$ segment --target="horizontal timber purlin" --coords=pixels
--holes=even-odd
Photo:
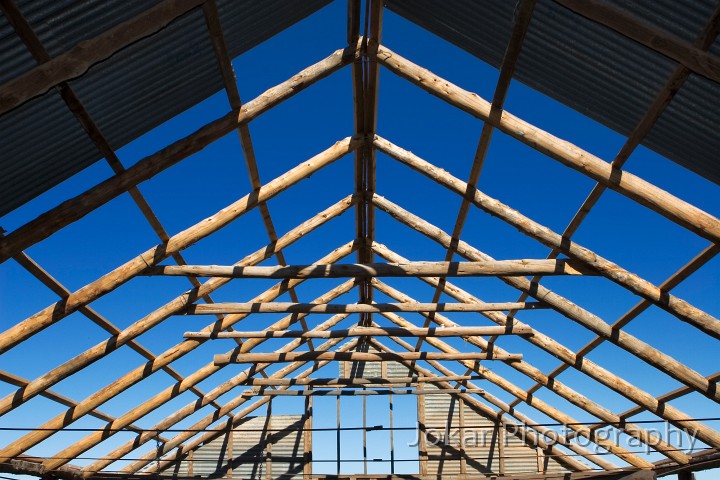
[[[624,424],[623,420],[608,409],[594,402],[555,379],[551,380],[538,369],[527,362],[512,362],[510,366],[597,418],[604,419],[609,423],[617,424],[622,429],[642,442],[657,445],[661,442],[640,427]],[[579,370],[631,399],[636,398],[654,398],[626,381],[588,360],[584,360],[578,366],[578,362],[573,363]],[[689,427],[708,440],[713,440],[719,436],[717,432],[697,421],[687,422],[692,418],[669,406],[655,411],[661,417],[676,420],[675,425],[682,429]],[[572,362],[571,351],[552,339],[535,330],[534,335],[526,339],[549,353],[568,362]],[[538,405],[539,399],[509,384],[501,376],[494,376],[499,385],[517,398],[532,406]],[[478,301],[478,299],[448,283],[444,287],[445,293],[462,301],[466,300]],[[376,281],[376,288],[396,299],[410,302],[412,299],[389,286]],[[382,257],[393,260],[403,258],[384,247],[380,248],[377,244],[374,249]],[[491,344],[481,337],[470,337],[467,341],[484,350],[490,348]],[[505,316],[489,313],[484,315],[491,320],[503,325],[506,321]],[[567,424],[571,423],[561,412],[554,410],[553,415],[549,415],[558,421]],[[455,325],[452,321],[436,314],[433,321],[441,325]],[[390,319],[400,326],[407,326],[398,316],[387,314]],[[429,285],[435,287],[440,279],[425,279]],[[492,344],[493,351],[504,352],[496,345]],[[591,433],[583,429],[584,436],[592,438]],[[525,325],[521,322],[514,319],[512,325]],[[458,252],[464,251],[462,242]]]
[[[307,352],[296,352],[284,354],[262,353],[245,353],[235,352],[215,355],[214,362],[216,366],[238,363],[245,363],[268,362],[274,363],[281,362],[289,362],[303,360],[324,360],[370,362],[379,362],[401,360],[422,360],[426,359],[435,360],[469,360],[476,361],[485,360],[518,361],[522,360],[522,354],[495,354],[471,352],[457,352],[450,354],[438,352],[381,353],[369,352],[323,352],[309,351]]]
[[[483,365],[459,360],[464,367],[477,373],[506,391],[516,397],[522,398],[524,402],[560,423],[568,426],[603,448],[635,466],[642,468],[647,468],[651,465],[641,458],[629,452],[624,448],[608,440],[592,435],[586,427],[578,424],[576,420],[538,398],[523,395],[524,391]],[[558,382],[553,385],[553,390],[564,398],[598,418],[611,418],[611,412],[585,397]],[[644,443],[655,446],[664,444],[662,440],[636,426],[629,424],[624,427],[628,433]],[[490,346],[488,342],[480,337],[471,337],[466,340],[484,351],[491,351],[497,354],[504,354],[504,350],[496,345]],[[532,378],[536,378],[540,371],[525,361],[508,363],[512,367]],[[434,338],[427,338],[425,342],[444,352],[451,353],[458,352],[455,348],[449,345],[442,340]],[[377,281],[375,287],[386,295],[397,297],[405,295],[389,286]],[[395,314],[385,313],[385,317],[400,327],[410,327],[414,324]],[[437,314],[432,317],[432,321],[442,325],[452,323],[449,319]],[[666,455],[679,461],[686,460],[681,453],[670,452]],[[664,450],[671,450],[674,448],[668,445]],[[402,340],[392,338],[397,342]]]
[[[197,432],[188,432],[179,434],[170,441],[178,448],[174,459],[160,458],[170,453],[173,447],[166,448],[156,451],[152,451],[143,456],[142,460],[136,461],[124,467],[120,472],[132,474],[149,464],[155,462],[148,470],[152,473],[156,473],[183,459],[188,453],[213,440],[223,434],[224,430],[209,431],[199,436],[194,440],[183,446],[179,445],[197,435]],[[270,397],[264,397],[251,406],[239,412],[228,424],[228,428],[233,428],[242,423],[244,417],[259,407],[270,401]],[[270,376],[271,379],[279,379],[285,377],[308,362],[294,362]],[[328,362],[315,362],[312,367],[298,374],[295,378],[306,378]],[[239,395],[227,405],[232,409],[237,408],[237,404],[241,404],[248,401],[249,397]],[[353,339],[339,347],[337,351],[346,351],[357,347],[357,339]],[[338,343],[340,339],[332,339],[318,347],[318,351],[330,348]],[[284,389],[288,387],[280,387]]]
[[[534,447],[538,446],[558,456],[559,460],[572,470],[580,471],[589,470],[588,466],[574,458],[563,454],[556,445],[546,442],[542,435],[536,434],[534,429],[525,423],[519,425],[515,424],[509,424],[502,420],[500,415],[496,414],[493,410],[473,396],[464,394],[458,394],[465,404],[486,418],[499,422],[504,426],[511,425],[507,431],[530,446]],[[432,372],[420,366],[416,362],[400,361],[403,365],[407,366],[418,375],[431,376]],[[413,352],[414,348],[402,340],[395,337],[389,337],[396,343],[409,352]],[[379,350],[385,352],[391,351],[388,347],[371,338],[370,343]],[[450,382],[432,382],[436,387],[445,389],[454,387]],[[424,430],[427,425],[419,425],[420,430]],[[449,373],[448,369],[442,369],[441,373]],[[484,393],[479,395],[484,398],[490,394]],[[515,416],[515,412],[509,412],[510,416]]]
[[[64,318],[82,307],[119,287],[149,267],[158,263],[172,254],[182,250],[224,227],[241,216],[254,209],[259,203],[269,200],[315,172],[353,151],[361,142],[357,139],[349,137],[336,143],[332,147],[304,162],[269,182],[261,188],[243,197],[215,214],[171,237],[168,241],[151,248],[102,277],[73,293],[66,299],[50,306],[0,334],[0,354],[4,352],[43,329]]]
[[[51,435],[53,431],[68,425],[84,415],[90,410],[111,399],[118,393],[137,383],[153,373],[163,366],[183,356],[204,343],[196,340],[186,340],[159,356],[157,361],[147,365],[141,365],[103,389],[95,395],[89,397],[76,408],[64,414],[61,414],[42,425],[49,430],[37,430],[28,434],[0,450],[0,456],[13,457],[25,451]],[[284,283],[276,285],[257,297],[255,301],[270,301],[286,292],[288,287],[304,281],[296,279],[288,284]],[[354,242],[340,247],[323,258],[322,261],[333,262],[345,257],[355,250]],[[211,331],[215,329],[224,330],[246,317],[246,315],[227,316],[222,322],[216,322],[208,326],[206,330]],[[348,281],[341,285],[343,293],[351,288],[354,282]],[[180,297],[180,305],[184,304],[183,297]],[[78,360],[84,361],[84,356],[79,356]],[[328,298],[320,298],[321,302]]]
[[[0,400],[0,415],[6,413],[34,396],[92,363],[106,356],[121,346],[166,320],[172,315],[180,311],[190,302],[206,293],[210,293],[227,284],[229,279],[208,279],[201,288],[188,291],[172,300],[131,325],[117,335],[99,344],[32,381],[21,390]],[[290,245],[305,235],[346,211],[353,205],[354,198],[346,197],[298,226],[281,237],[276,243],[262,248],[242,259],[238,264],[245,265],[258,263],[271,257],[274,251]]]
[[[248,332],[244,331],[222,332],[188,332],[184,334],[184,338],[208,338],[212,339],[237,338],[324,338],[370,336],[382,336],[417,337],[421,336],[452,337],[475,335],[507,335],[532,334],[532,328],[509,328],[498,326],[478,327],[455,327],[433,328],[409,328],[405,329],[388,327],[354,327],[350,329],[319,332],[282,330],[284,331],[273,331],[269,330]]]
[[[720,220],[708,213],[686,202],[632,174],[614,170],[610,164],[572,144],[556,137],[504,111],[498,120],[490,115],[490,103],[484,100],[476,94],[465,90],[402,57],[384,46],[380,46],[376,57],[378,61],[394,73],[425,90],[429,93],[486,122],[492,123],[496,128],[559,162],[584,174],[675,222],[702,237],[714,243],[720,243]]]
[[[365,386],[374,385],[378,386],[387,385],[398,385],[415,384],[439,381],[445,381],[462,382],[475,379],[477,380],[482,378],[478,376],[464,375],[449,375],[445,376],[434,376],[426,377],[422,376],[402,377],[351,377],[288,379],[277,380],[264,378],[255,378],[243,383],[243,385],[254,386],[327,386]]]
[[[396,388],[392,389],[377,389],[347,390],[343,389],[323,390],[311,389],[313,390],[269,390],[247,391],[242,394],[246,396],[266,396],[270,397],[279,396],[293,396],[297,397],[316,396],[363,396],[408,395],[446,395],[469,394],[480,394],[485,391],[481,389],[462,388],[454,388],[434,390],[423,390],[400,388]]]
[[[265,303],[219,303],[207,305],[190,305],[182,312],[187,315],[201,315],[223,313],[315,313],[319,314],[338,313],[376,313],[388,311],[409,312],[429,311],[464,312],[495,311],[526,310],[549,308],[544,304],[536,302],[516,302],[471,304],[463,303],[410,303],[406,304],[398,303],[376,304],[323,304],[279,302],[267,302]]]
[[[503,260],[488,262],[416,262],[405,264],[379,263],[363,264],[259,266],[242,268],[233,266],[201,265],[155,266],[144,271],[142,275],[151,276],[181,276],[245,278],[270,278],[274,279],[295,278],[333,278],[356,277],[407,277],[430,276],[464,277],[483,276],[570,275],[597,275],[597,272],[574,260],[559,259],[545,260],[524,259],[520,260]]]
[[[168,441],[164,442],[154,451],[150,452],[150,459],[158,458],[175,448],[183,448],[182,442],[186,441],[209,427],[226,413],[248,402],[248,398],[241,395],[223,405],[221,409],[205,416],[186,431],[178,434]],[[156,431],[164,431],[172,427],[199,409],[197,405],[193,404],[185,407],[164,419],[147,431],[110,452],[106,457],[119,459],[153,439],[152,434]],[[217,388],[217,393],[221,395],[228,392],[237,385],[237,382],[242,382],[259,373],[263,373],[272,364],[260,364],[243,372],[235,377],[229,382],[225,382]],[[268,377],[272,380],[280,380],[306,363],[305,361],[291,364]],[[99,460],[89,465],[83,469],[83,474],[88,475],[97,472],[114,462],[109,460]],[[332,339],[317,347],[320,351],[328,349],[338,344],[342,339]],[[256,408],[264,404],[265,399],[250,410],[246,409],[236,415],[238,418],[242,418]],[[302,342],[292,342],[283,348],[289,351],[299,346]],[[137,461],[133,464],[141,468],[148,462]],[[339,350],[350,348],[355,344],[353,340]],[[343,319],[338,317],[337,322]],[[320,365],[325,365],[321,361]]]
[[[714,447],[720,447],[720,433],[700,422],[692,421],[692,417],[669,405],[661,404],[653,396],[588,359],[580,360],[574,352],[558,342],[534,329],[534,335],[523,338],[639,405],[643,406],[653,413],[668,421],[680,429],[693,431],[704,442]],[[546,288],[540,285],[532,284],[529,279],[503,278],[506,283],[532,295],[540,297],[545,301],[554,303],[556,310],[573,321],[603,322],[599,318]],[[451,240],[449,235],[433,225],[408,211],[376,195],[374,201],[378,207],[409,227],[427,236],[446,248]],[[458,254],[471,260],[486,259],[490,257],[461,240],[458,245]],[[479,302],[478,298],[454,286],[445,286],[445,293],[459,301],[475,303]],[[389,261],[401,262],[407,260],[377,243],[374,248],[378,254]],[[514,325],[526,325],[516,320],[490,312],[481,313],[492,321],[504,326],[509,322]],[[558,381],[547,379],[547,376],[538,371],[536,381],[553,389],[557,389]],[[433,286],[437,285],[438,279],[422,278],[426,282]],[[705,378],[700,376],[709,388],[712,388]],[[615,337],[603,334],[613,342]],[[690,382],[682,382],[696,390]],[[610,423],[618,423],[620,419],[616,418]],[[666,366],[659,369],[666,373]]]
[[[69,461],[69,459],[79,455],[98,444],[122,428],[125,422],[138,420],[152,411],[168,402],[184,391],[189,385],[193,385],[205,380],[219,371],[223,367],[210,363],[198,369],[183,382],[169,387],[143,403],[132,409],[113,423],[108,425],[108,430],[104,432],[95,432],[58,453],[44,463],[47,468],[55,468]],[[214,400],[227,391],[224,387],[228,384],[234,384],[247,378],[247,375],[242,374],[216,388],[203,399],[202,403]],[[331,297],[344,294],[352,288],[354,284],[346,282],[319,297]],[[270,328],[284,328],[299,321],[298,316],[287,316],[273,324]],[[244,343],[239,349],[247,353],[266,340],[256,339]],[[316,327],[321,330],[331,327],[345,318],[341,316],[335,316]],[[291,355],[290,349],[299,347],[304,341],[298,340],[286,345],[281,351],[286,352],[281,354]],[[196,408],[198,402],[193,402],[186,407],[187,409]]]
[[[0,263],[51,235],[74,222],[123,193],[199,151],[231,132],[240,124],[247,123],[311,85],[333,73],[352,61],[357,50],[348,49],[336,51],[328,57],[300,72],[286,81],[268,90],[243,106],[239,113],[231,112],[157,152],[139,161],[122,173],[118,174],[77,196],[64,202],[10,233],[0,240]]]

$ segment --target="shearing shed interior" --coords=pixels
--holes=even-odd
[[[0,0],[0,480],[283,479],[712,479],[720,473],[720,257],[720,2],[713,0]]]

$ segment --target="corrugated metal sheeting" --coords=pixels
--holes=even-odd
[[[233,431],[232,435],[224,435],[194,451],[191,456],[178,463],[173,472],[179,476],[215,477],[249,479],[282,478],[291,479],[303,477],[304,457],[304,417],[300,415],[272,415],[268,417],[250,417]]]
[[[485,474],[514,474],[540,472],[557,472],[566,471],[555,460],[543,457],[542,452],[525,444],[521,439],[498,428],[495,423],[480,415],[453,395],[426,395],[425,400],[425,422],[427,435],[428,475],[441,477],[459,475],[463,472],[470,475]],[[427,384],[424,389],[431,390],[437,388]],[[461,428],[461,408],[463,419],[462,425],[466,428]],[[465,472],[461,471],[464,462]]]
[[[563,103],[624,135],[632,131],[675,68],[673,61],[605,27],[578,15],[550,0],[538,0],[517,66],[515,79]],[[720,85],[693,73],[643,142],[645,146],[715,182],[720,182]],[[516,0],[481,2],[473,0],[451,0],[440,2],[429,0],[386,0],[389,9],[498,68],[511,33]],[[608,0],[608,1],[687,41],[694,41],[706,24],[717,4],[716,0]],[[710,53],[720,54],[720,40],[716,40]]]
[[[113,148],[117,149],[220,90],[223,85],[201,9],[195,8],[159,32],[132,45],[91,68],[88,73],[70,84]],[[53,90],[0,117],[0,216],[7,213],[97,161],[102,157],[58,94]],[[41,0],[18,0],[17,5],[52,57],[61,54],[83,40],[89,39],[143,12],[158,2],[152,1],[95,0],[73,1]],[[326,5],[331,0],[309,0],[301,2],[286,2],[282,0],[218,0],[218,8],[231,57],[241,54]],[[5,17],[0,13],[0,85],[31,70],[36,63]]]

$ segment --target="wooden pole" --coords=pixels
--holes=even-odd
[[[172,254],[190,246],[227,225],[254,208],[260,203],[268,200],[315,172],[332,163],[356,148],[360,143],[358,139],[345,138],[326,150],[271,181],[260,189],[247,195],[214,215],[173,236],[169,240],[150,249],[97,280],[76,291],[65,299],[52,305],[12,327],[0,335],[0,354],[91,302],[112,291],[143,271],[147,267],[155,265]]]
[[[297,397],[318,396],[389,396],[394,394],[401,395],[432,395],[465,394],[480,394],[485,392],[481,389],[455,388],[433,390],[409,389],[376,389],[348,390],[344,389],[324,390],[262,390],[256,391],[248,390],[242,394],[247,397],[260,396],[293,396]]]
[[[542,260],[530,259],[521,260],[504,260],[489,262],[413,262],[406,264],[383,263],[359,264],[270,266],[251,266],[253,267],[184,265],[176,266],[155,266],[147,269],[141,275],[150,276],[178,276],[287,279],[292,278],[399,277],[437,276],[442,277],[508,276],[551,275],[597,275],[596,271],[588,268],[576,261],[561,259]]]
[[[32,381],[16,392],[5,397],[0,402],[0,415],[4,414],[67,377],[111,353],[183,309],[189,303],[216,290],[230,281],[230,279],[210,279],[199,288],[182,294],[126,328],[107,340],[100,343]],[[352,197],[347,197],[294,228],[284,235],[275,243],[262,248],[244,258],[237,265],[253,265],[271,257],[273,252],[286,247],[327,222],[348,210],[353,203]],[[345,246],[326,257],[330,262],[342,258],[344,252],[353,251]],[[259,296],[260,301],[274,300],[274,296]],[[232,324],[228,323],[223,324],[227,328]]]
[[[704,442],[712,445],[720,440],[719,433],[669,404],[660,402],[656,398],[615,374],[601,367],[587,358],[580,359],[574,352],[553,339],[535,329],[533,336],[522,338],[572,366],[597,381],[627,398],[638,405],[642,405],[650,411],[673,424],[680,429],[690,431]],[[625,424],[624,419],[595,404],[555,379],[551,379],[539,370],[524,362],[517,362],[510,365],[569,401],[599,418],[603,417],[614,418],[609,423],[620,425]],[[528,285],[508,282],[512,285],[541,296],[545,299],[558,295],[539,285],[530,285],[529,280],[523,279]],[[445,293],[458,300],[476,302],[480,300],[457,287],[447,283]],[[382,257],[392,261],[406,260],[385,247],[376,244],[374,248]],[[459,253],[473,257],[485,256],[462,241],[459,245]],[[501,325],[507,325],[508,320],[506,316],[491,312],[482,314],[489,319]],[[426,221],[418,222],[418,218],[405,211],[407,221],[419,227],[431,227]],[[479,336],[467,340],[480,348],[488,348],[488,343]],[[444,246],[450,241],[450,236],[443,232],[442,236],[435,238]],[[522,400],[536,398],[525,391],[517,397]],[[429,285],[436,286],[440,279],[424,278]],[[511,319],[512,325],[526,325],[516,319]],[[398,295],[395,299],[410,300],[406,295]],[[387,285],[385,291],[396,293],[395,289],[389,290]],[[451,326],[455,323],[447,321],[442,323]],[[429,228],[428,233],[436,231]]]
[[[320,304],[277,302],[267,302],[265,303],[233,303],[193,304],[188,306],[183,313],[189,315],[223,314],[238,313],[308,313],[323,314],[346,313],[377,313],[389,311],[402,312],[472,312],[493,311],[532,310],[544,308],[544,304],[532,302],[480,303],[476,304],[454,303],[421,303],[405,304],[399,303],[377,304]]]
[[[439,381],[444,381],[463,382],[474,379],[482,379],[478,376],[464,375],[452,375],[448,376],[439,376],[425,377],[421,376],[403,377],[350,377],[328,378],[286,378],[282,379],[254,378],[242,383],[245,385],[271,387],[280,386],[310,386],[315,387],[338,386],[353,387],[351,386],[363,387],[387,385],[401,385],[418,384]]]
[[[407,329],[387,327],[355,327],[346,330],[320,331],[300,331],[278,330],[272,331],[268,330],[247,332],[243,331],[221,332],[189,332],[184,334],[184,338],[199,339],[255,338],[339,338],[363,336],[382,336],[415,337],[423,336],[446,337],[458,337],[480,335],[487,336],[521,334],[525,335],[532,334],[532,329],[528,327],[510,329],[499,326],[487,326],[485,327],[455,327],[433,328],[411,328]]]
[[[690,70],[715,82],[720,84],[720,58],[700,48],[672,33],[662,29],[642,18],[637,16],[626,10],[597,0],[554,0],[555,2],[588,19],[613,30],[675,61]]]
[[[214,355],[214,364],[218,366],[236,363],[247,363],[266,362],[271,363],[307,360],[354,361],[372,362],[406,360],[472,360],[476,361],[487,360],[518,361],[522,359],[522,354],[507,354],[499,355],[483,353],[465,353],[461,352],[449,354],[437,352],[380,353],[366,352],[323,352],[309,351],[307,352],[296,352],[284,354],[270,353],[235,353]]]
[[[694,232],[714,243],[720,243],[720,222],[717,218],[628,172],[624,172],[620,175],[610,164],[566,141],[560,139],[504,111],[498,120],[490,116],[491,104],[475,94],[464,90],[448,81],[413,63],[381,45],[378,50],[377,60],[391,71],[415,84],[435,96],[484,121],[492,124],[501,131],[571,168],[584,174]]]
[[[62,203],[0,239],[0,263],[1,263],[81,218],[116,197],[204,148],[216,140],[232,132],[238,125],[247,123],[311,85],[337,71],[352,60],[358,49],[338,50],[328,57],[300,72],[288,80],[268,90],[253,100],[244,104],[239,113],[232,112],[210,123],[184,138],[141,160],[122,173],[118,174],[77,196]]]

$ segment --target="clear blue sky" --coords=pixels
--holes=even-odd
[[[347,67],[252,122],[251,131],[262,179],[266,182],[353,132],[351,73]],[[612,191],[605,194],[573,239],[658,285],[708,245],[706,241]],[[380,71],[378,134],[462,178],[467,178],[482,126],[481,122],[429,95],[387,71]],[[76,290],[158,242],[128,195],[123,195],[26,252],[72,291]],[[480,181],[480,189],[557,232],[562,231],[592,188],[594,182],[500,133],[495,133]],[[248,193],[250,187],[236,133],[231,134],[139,187],[171,235],[194,224]],[[336,2],[234,61],[241,96],[245,102],[345,45],[345,1]],[[486,98],[492,98],[498,71],[386,10],[383,41],[391,49],[447,79]],[[506,106],[509,111],[609,161],[623,145],[623,137],[515,81],[511,86]],[[108,337],[78,312],[0,357],[0,368],[31,380]],[[449,232],[453,227],[460,203],[455,195],[385,156],[378,153],[377,192]],[[353,191],[353,164],[351,154],[268,202],[277,231],[281,234]],[[626,327],[627,331],[706,375],[717,372],[717,342],[653,306]],[[641,146],[631,157],[625,169],[720,217],[720,188]],[[189,288],[181,278],[138,278],[93,303],[93,307],[122,329]],[[231,264],[268,243],[259,213],[252,212],[184,252],[190,264]],[[544,258],[549,249],[476,209],[471,210],[462,238],[497,259]],[[0,266],[0,327],[4,330],[57,300],[55,296],[12,260]],[[118,151],[126,167],[225,113],[229,108],[223,91]],[[551,278],[543,283],[612,324],[638,300],[611,282],[598,278]],[[140,356],[126,347],[52,388],[79,401],[144,362]],[[100,161],[54,189],[0,219],[0,226],[10,232],[54,205],[113,175],[108,166]],[[603,344],[588,357],[656,396],[677,388],[680,384],[613,345]],[[310,263],[354,238],[354,213],[349,212],[286,249],[289,263]],[[442,260],[444,249],[378,211],[376,240],[412,260]],[[720,260],[714,259],[675,290],[675,294],[715,316],[720,316]],[[552,311],[525,312],[518,318],[575,350],[594,338],[590,332]],[[184,331],[198,330],[212,321],[209,317],[173,317],[138,340],[157,355],[180,341]],[[631,402],[572,369],[558,379],[618,414],[632,406]],[[173,383],[169,376],[159,372],[100,407],[117,416]],[[44,398],[36,398],[0,419],[0,426],[34,427],[65,410]],[[453,282],[486,301],[514,301],[519,293],[494,279],[461,279]],[[549,373],[560,361],[521,339],[503,338],[498,344]],[[185,376],[233,347],[228,342],[208,342],[173,365]],[[261,281],[235,282],[213,294],[214,301],[247,301],[273,284]],[[694,417],[720,417],[718,405],[695,393],[671,403]],[[86,433],[56,434],[27,453],[48,457]],[[136,423],[147,428],[195,398],[187,392]],[[420,301],[430,301],[434,290],[418,280],[387,281]],[[536,394],[581,421],[594,421],[592,417],[545,389]],[[318,279],[297,288],[301,301],[310,301],[339,282]],[[532,386],[531,380],[505,365],[491,366],[523,389]],[[131,437],[120,433],[83,456],[101,456]],[[206,392],[240,370],[231,365],[199,386]],[[243,329],[262,329],[280,316],[268,315],[243,321]],[[460,324],[491,324],[479,315],[448,315]],[[343,424],[358,425],[355,408],[343,408]],[[510,395],[485,381],[478,384],[509,403]],[[553,421],[530,407],[519,408],[540,423]],[[86,417],[72,426],[98,428],[104,422]],[[409,406],[397,420],[413,425],[415,412]],[[22,436],[18,432],[0,432],[0,445]],[[210,412],[207,408],[180,424],[186,427]],[[336,301],[356,302],[356,290]],[[0,395],[12,394],[15,388],[1,384]],[[640,414],[634,420],[655,420],[651,414]],[[311,326],[327,318],[319,315],[309,320]],[[267,342],[267,351],[280,347],[280,342]],[[374,446],[386,445],[378,431]],[[327,420],[334,425],[334,401]],[[323,376],[334,376],[334,367],[328,367]],[[358,318],[351,318],[339,326],[351,325]],[[370,457],[384,455],[382,446]],[[228,401],[237,391],[219,398]],[[288,414],[301,403],[287,406]],[[468,344],[449,342],[463,349]],[[707,422],[717,430],[720,422]]]

